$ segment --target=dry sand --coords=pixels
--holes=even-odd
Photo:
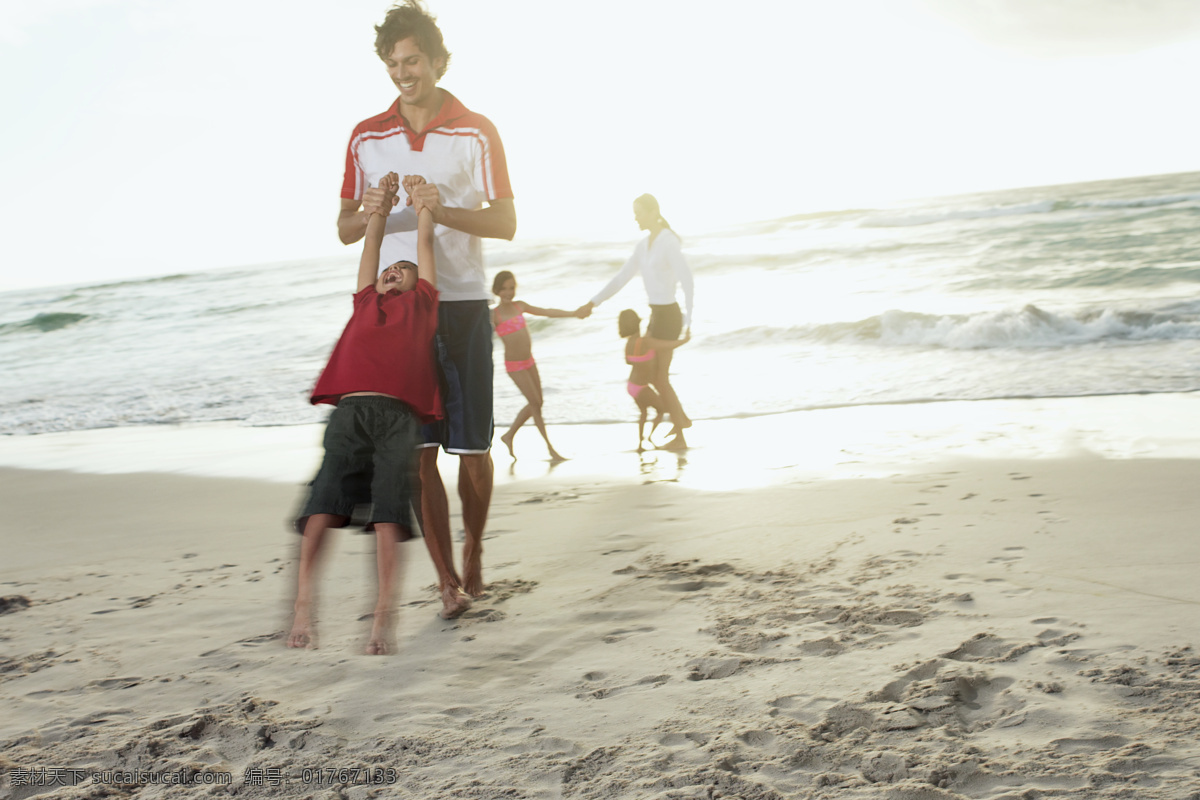
[[[408,543],[395,657],[361,656],[372,599],[372,538],[343,532],[321,585],[320,650],[295,652],[281,646],[295,551],[282,522],[297,499],[297,486],[263,481],[144,473],[110,475],[0,468],[0,594],[8,599],[0,614],[0,798],[48,797],[774,798],[1200,798],[1200,667],[1195,496],[1200,460],[1103,457],[1080,452],[1068,457],[953,459],[865,478],[831,480],[795,469],[758,488],[707,491],[659,474],[597,477],[582,469],[498,484],[484,556],[491,594],[456,622],[437,619],[432,570],[421,542]],[[67,769],[144,771],[140,786],[83,780],[70,788]],[[162,786],[180,772],[230,780],[229,785]],[[703,472],[703,448],[677,470]]]

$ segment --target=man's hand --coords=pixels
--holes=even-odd
[[[421,183],[413,186],[409,200],[413,204],[417,206],[418,211],[422,208],[428,208],[435,223],[439,223],[444,210],[440,200],[440,194],[436,184],[426,183],[422,177]],[[418,176],[406,176],[406,180],[410,177],[420,177]]]
[[[390,177],[394,177],[395,173],[390,174],[380,181],[380,186],[363,190],[362,207],[366,215],[377,214],[385,217],[389,215],[391,208],[399,204],[399,199],[395,192],[398,187],[392,189],[390,195],[384,187],[384,182]]]

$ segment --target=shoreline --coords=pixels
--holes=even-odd
[[[1200,458],[1200,427],[1190,421],[1200,419],[1200,392],[940,402],[832,408],[737,419],[703,420],[687,432],[691,448],[683,453],[648,451],[640,457],[633,450],[636,422],[605,424],[547,424],[553,440],[569,461],[551,465],[535,428],[523,428],[516,443],[518,459],[513,462],[498,441],[493,448],[497,484],[546,477],[596,477],[682,481],[686,485],[714,489],[766,485],[799,476],[809,479],[872,476],[955,457],[982,458],[1052,458],[1083,454],[1104,458]],[[257,427],[228,422],[96,429],[22,436],[0,436],[0,466],[107,474],[145,472],[245,478],[284,483],[308,482],[320,463],[323,424]],[[443,475],[453,469],[452,458],[441,453]]]

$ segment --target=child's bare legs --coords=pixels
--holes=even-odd
[[[537,366],[525,370],[509,373],[510,377],[521,391],[527,402],[518,414],[508,432],[500,437],[507,447],[511,455],[514,459],[513,440],[518,429],[532,416],[537,427],[545,441],[552,460],[558,461],[567,460],[554,449],[550,442],[541,411],[543,400],[542,388]]]
[[[292,628],[286,641],[286,647],[316,649],[317,645],[314,625],[312,616],[319,570],[321,552],[326,533],[337,518],[332,514],[314,514],[308,518],[300,544],[300,562],[297,575],[297,589]]]
[[[425,542],[438,575],[439,586],[443,607],[439,615],[446,619],[451,619],[460,615],[470,607],[470,600],[461,593],[462,582],[454,568],[449,522],[449,507],[444,485],[437,467],[438,447],[424,447],[420,452],[421,519]]]
[[[396,577],[398,566],[398,544],[401,532],[399,524],[394,523],[375,523],[378,592],[376,604],[374,609],[371,633],[364,652],[369,655],[385,655],[393,649],[394,637],[394,623],[393,608]]]
[[[490,453],[460,455],[458,488],[462,505],[465,539],[463,554],[463,590],[472,597],[481,597],[484,593],[484,584],[482,576],[482,541],[490,504],[493,482],[493,466]]]

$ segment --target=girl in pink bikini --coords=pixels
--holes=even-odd
[[[682,339],[672,340],[661,340],[641,336],[640,318],[634,310],[627,309],[618,314],[619,335],[626,339],[625,358],[631,369],[627,384],[627,391],[637,404],[640,411],[638,426],[638,454],[644,451],[643,444],[646,440],[644,429],[650,407],[654,407],[657,413],[650,432],[651,437],[665,415],[664,400],[651,384],[658,374],[658,353],[666,353],[690,341],[690,330],[685,333]],[[685,449],[687,445],[680,430],[677,435],[666,444],[663,449]]]
[[[493,292],[501,299],[491,313],[496,332],[504,344],[506,371],[528,402],[518,413],[507,433],[500,437],[508,449],[511,457],[515,459],[513,440],[517,431],[531,416],[545,441],[552,461],[566,460],[551,445],[541,412],[543,396],[539,373],[531,351],[531,338],[524,317],[526,313],[549,317],[580,317],[578,313],[564,310],[539,308],[522,301],[514,301],[516,282],[513,273],[507,270],[497,273],[493,283]]]

